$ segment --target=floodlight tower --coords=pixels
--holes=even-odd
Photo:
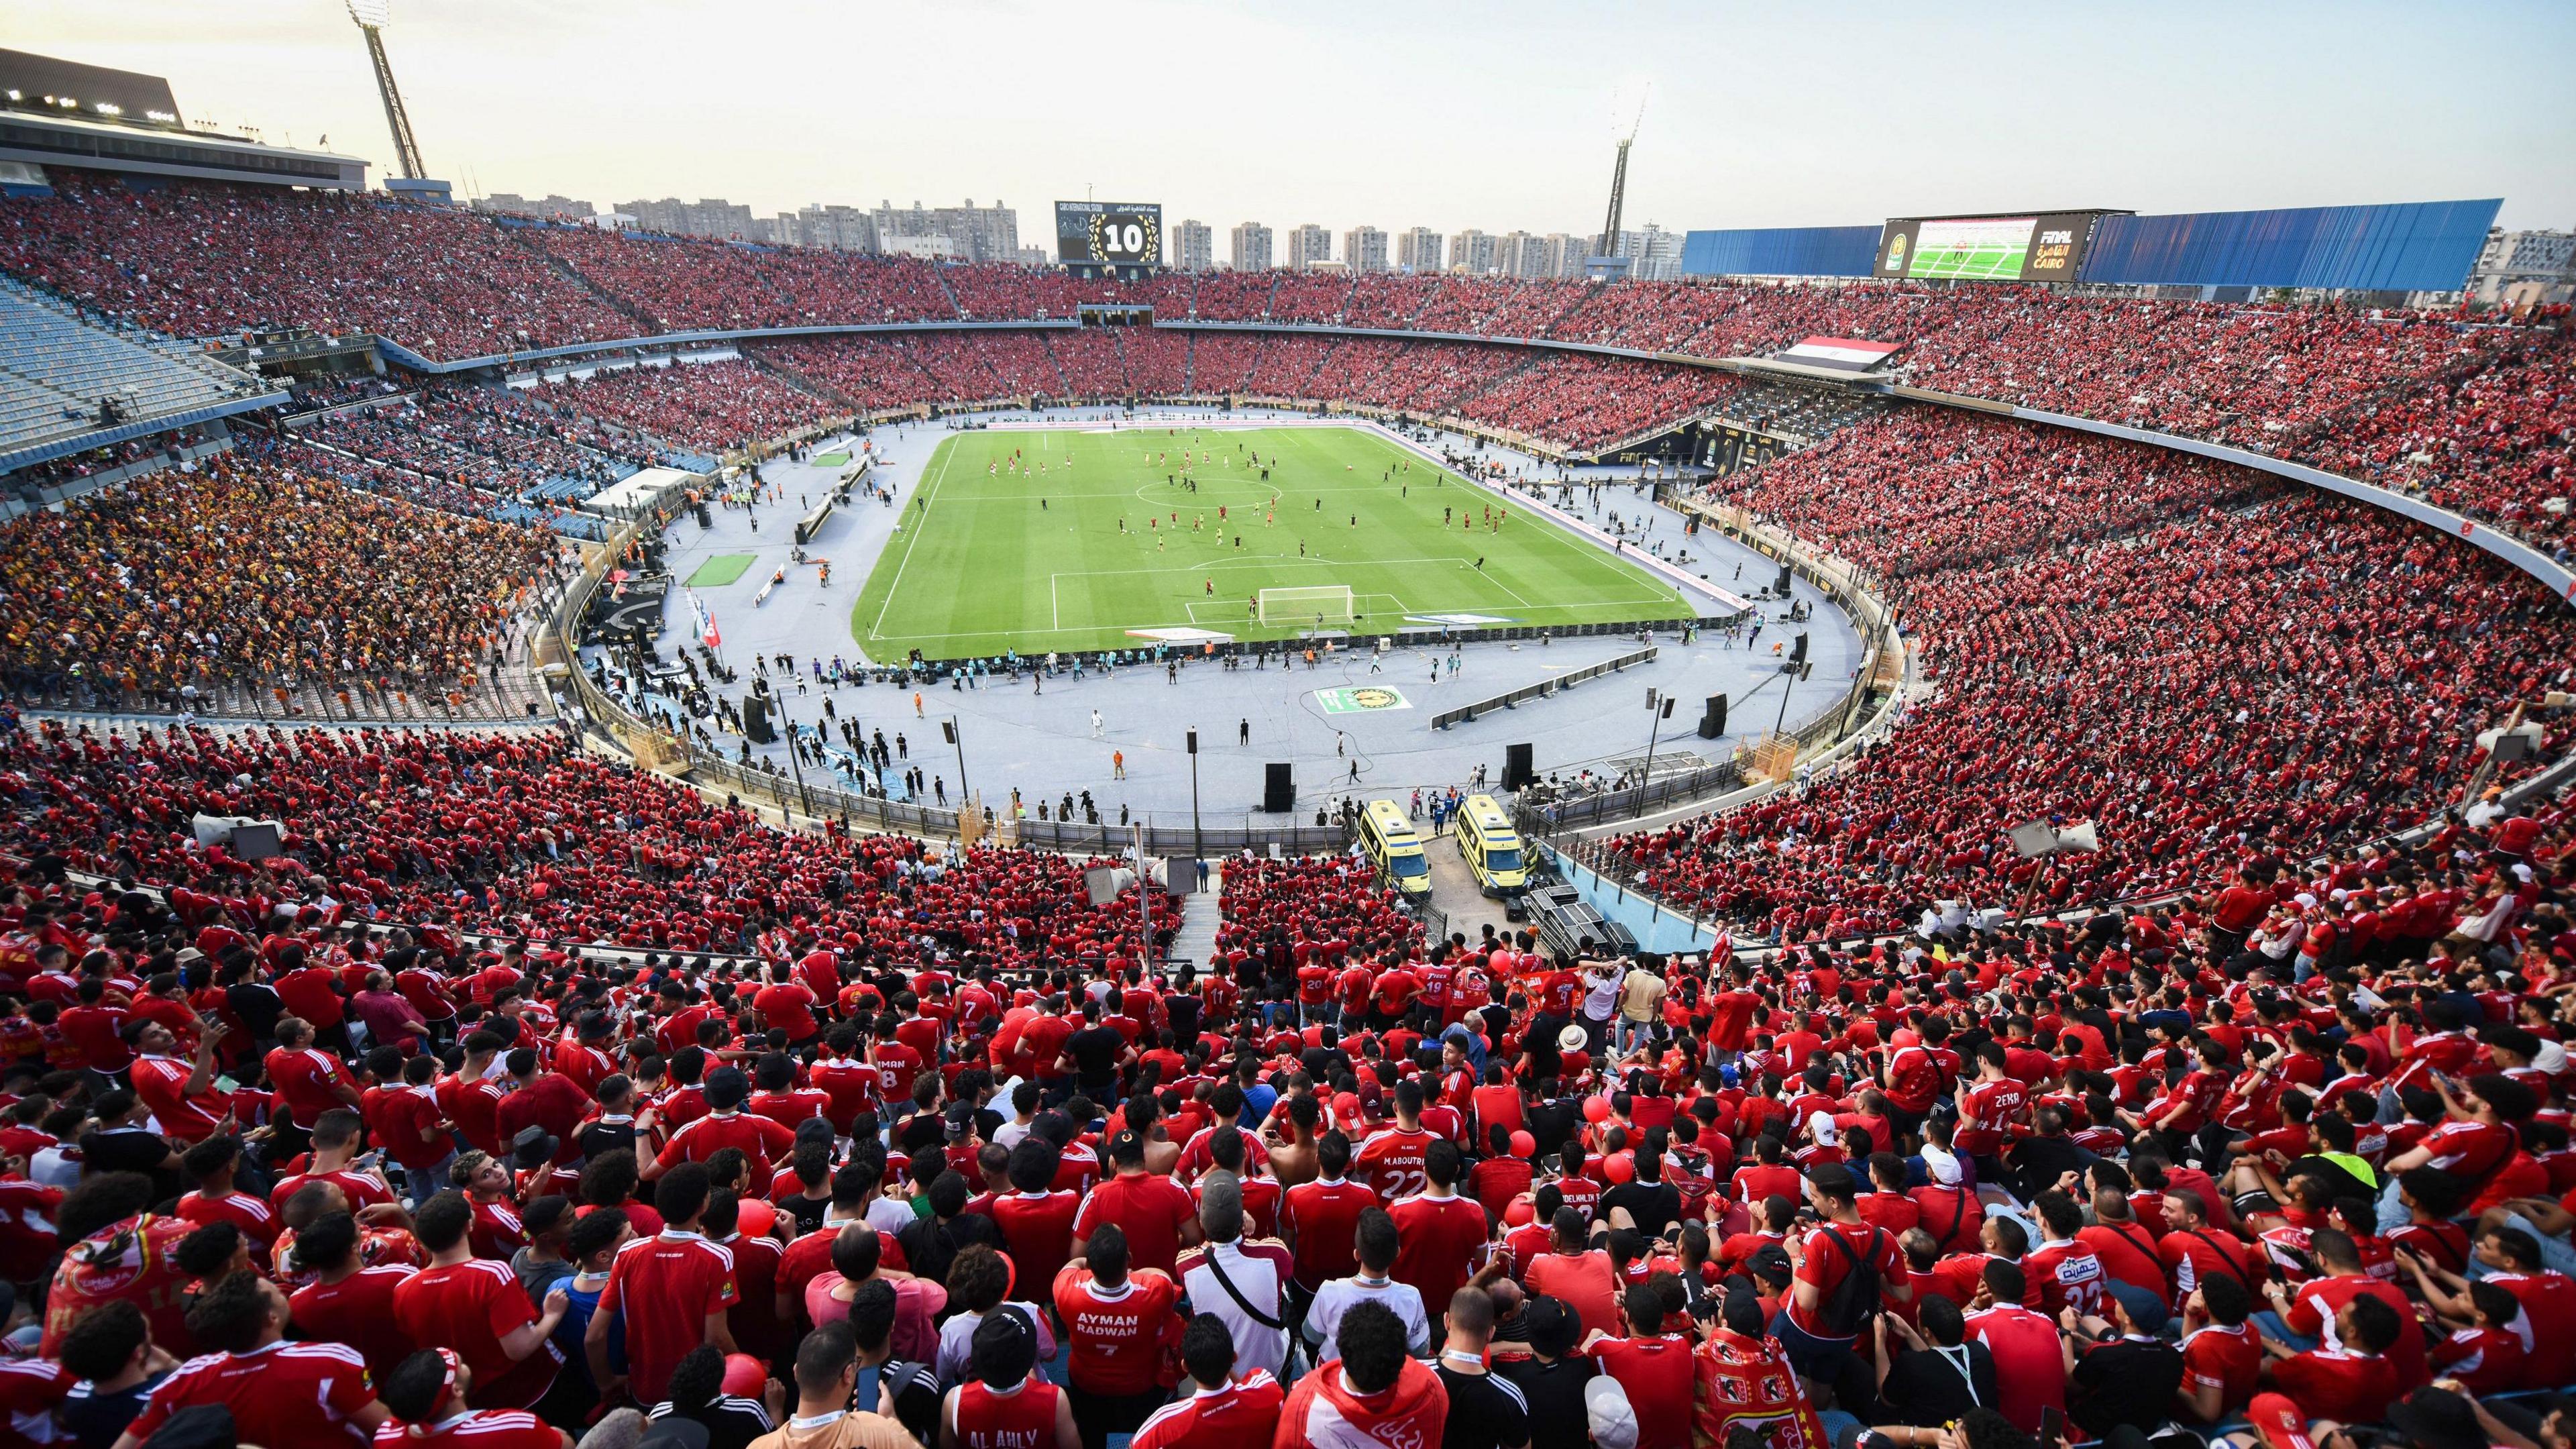
[[[408,116],[393,75],[380,34],[389,20],[389,0],[347,0],[348,13],[364,34],[387,120],[396,148],[396,158],[403,180],[420,180],[426,174]]]
[[[1642,125],[1642,119],[1652,83],[1646,82],[1614,94],[1612,115],[1613,133],[1616,144],[1616,159],[1604,229],[1595,255],[1605,258],[1616,257],[1622,226],[1625,178],[1631,147]]]

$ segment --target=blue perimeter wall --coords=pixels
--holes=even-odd
[[[1863,226],[1748,229],[1693,231],[1686,233],[1681,263],[1684,276],[1785,276],[1864,277],[1871,275],[1881,226]]]
[[[2130,285],[2250,286],[2385,291],[2456,291],[2462,288],[2501,206],[2500,199],[2101,218],[2080,272],[2082,282]]]

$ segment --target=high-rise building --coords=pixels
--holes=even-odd
[[[1443,249],[1443,235],[1426,227],[1416,226],[1398,234],[1396,241],[1396,265],[1403,270],[1416,273],[1431,273],[1441,270]]]
[[[616,209],[634,216],[638,230],[669,235],[766,241],[771,239],[771,226],[766,220],[755,218],[747,205],[703,198],[691,204],[674,198],[621,202]]]
[[[1213,232],[1209,224],[1193,219],[1183,219],[1175,224],[1172,233],[1171,265],[1176,269],[1192,272],[1204,272],[1213,268]]]
[[[979,208],[969,199],[960,207],[925,208],[918,200],[908,209],[896,209],[886,200],[871,215],[879,246],[891,252],[890,239],[901,237],[947,237],[954,243],[953,254],[962,261],[1016,261],[1020,250],[1016,212],[1001,202]]]
[[[1544,275],[1545,254],[1543,239],[1526,231],[1514,230],[1495,240],[1495,269],[1503,275],[1515,277],[1538,277]]]
[[[1246,221],[1235,225],[1231,230],[1229,265],[1235,271],[1268,270],[1273,264],[1273,231],[1271,227],[1257,222]]]
[[[869,210],[843,205],[827,205],[811,204],[794,213],[783,213],[776,219],[775,240],[806,247],[847,252],[875,253],[879,248],[877,231]]]
[[[1450,238],[1448,250],[1451,270],[1474,275],[1484,275],[1496,270],[1496,238],[1472,227],[1459,232]]]
[[[488,214],[512,215],[544,219],[563,217],[586,221],[597,212],[591,203],[553,194],[540,198],[528,198],[512,193],[495,193],[472,201],[471,209]]]
[[[1558,278],[1579,278],[1585,275],[1585,261],[1592,239],[1560,232],[1548,234],[1542,241],[1543,275]]]
[[[1680,260],[1683,234],[1666,230],[1650,222],[1640,230],[1622,230],[1615,255],[1629,259],[1628,277],[1640,280],[1677,280],[1680,276]]]
[[[2576,295],[2576,234],[2545,230],[2507,231],[2493,228],[2470,275],[2467,292],[2477,302],[2510,306],[2562,303]]]
[[[1281,264],[1290,269],[1310,269],[1331,259],[1331,237],[1329,232],[1320,224],[1306,223],[1292,229],[1288,235],[1285,255]]]
[[[1361,224],[1343,232],[1343,262],[1351,272],[1379,272],[1388,270],[1387,235],[1382,229]]]

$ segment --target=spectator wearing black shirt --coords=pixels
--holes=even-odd
[[[2088,1317],[2068,1326],[2076,1331],[2064,1339],[2068,1361],[2070,1418],[2091,1436],[2099,1439],[2121,1424],[2157,1425],[2172,1417],[2185,1366],[2180,1347],[2159,1337],[2169,1316],[2161,1297],[2135,1285],[2115,1282],[2107,1290],[2114,1315],[2110,1322]],[[2097,1340],[2088,1348],[2078,1344],[2082,1336]],[[2077,1317],[2071,1309],[2063,1316],[2070,1321]]]
[[[85,1171],[92,1174],[113,1171],[143,1173],[152,1179],[158,1199],[175,1196],[182,1188],[182,1159],[169,1140],[144,1125],[148,1114],[133,1092],[119,1088],[101,1093],[92,1110],[98,1127],[82,1134],[79,1140]]]
[[[83,1314],[66,1334],[59,1350],[62,1367],[81,1376],[57,1410],[62,1426],[83,1449],[110,1449],[143,1407],[146,1400],[177,1362],[151,1341],[149,1325],[139,1306],[131,1300],[111,1300]]]
[[[676,1418],[697,1423],[707,1429],[709,1449],[746,1449],[751,1441],[770,1432],[783,1406],[782,1386],[774,1378],[765,1386],[775,1398],[769,1403],[723,1393],[724,1353],[713,1344],[703,1344],[686,1354],[672,1371],[667,1390],[670,1398],[652,1408],[646,1417],[655,1422]]]
[[[1533,1441],[1527,1400],[1515,1383],[1488,1370],[1486,1355],[1497,1315],[1494,1301],[1484,1289],[1471,1285],[1457,1290],[1448,1306],[1446,1339],[1435,1368],[1449,1395],[1442,1449],[1523,1449]]]
[[[1952,1422],[1972,1409],[1998,1403],[1997,1368],[1991,1351],[1982,1340],[1966,1339],[1962,1311],[1954,1301],[1936,1294],[1926,1296],[1919,1312],[1920,1332],[1892,1313],[1877,1315],[1876,1366],[1884,1421],[1915,1426],[1937,1426]]]
[[[1679,1189],[1663,1180],[1661,1151],[1650,1144],[1639,1149],[1635,1158],[1635,1175],[1630,1181],[1611,1187],[1600,1197],[1599,1210],[1603,1220],[1614,1227],[1627,1226],[1649,1240],[1659,1238],[1681,1212]],[[1615,1214],[1624,1211],[1630,1221],[1622,1225]]]
[[[1121,1066],[1134,1057],[1122,1033],[1102,1023],[1102,1004],[1096,999],[1087,999],[1083,1007],[1084,1026],[1066,1039],[1058,1069],[1070,1064],[1078,1092],[1098,1105],[1113,1108],[1118,1099],[1118,1076]]]
[[[1542,1295],[1532,1297],[1519,1315],[1527,1330],[1529,1353],[1495,1360],[1494,1371],[1520,1391],[1527,1413],[1531,1442],[1544,1445],[1580,1445],[1589,1442],[1589,1423],[1585,1398],[1586,1385],[1599,1373],[1595,1361],[1574,1353],[1581,1331],[1580,1319],[1571,1307],[1560,1299]]]

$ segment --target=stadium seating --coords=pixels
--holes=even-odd
[[[114,400],[118,422],[144,422],[268,391],[256,378],[137,328],[112,329],[75,314],[73,309],[28,285],[0,276],[0,453],[102,430],[102,400]]]
[[[350,678],[392,682],[417,690],[441,690],[474,673],[515,608],[515,594],[554,569],[559,549],[549,535],[369,496],[324,476],[295,455],[237,452],[108,487],[64,508],[0,522],[0,586],[10,692],[23,699],[85,694],[93,704],[165,695],[182,687]],[[118,579],[118,587],[66,587],[66,580]]]

